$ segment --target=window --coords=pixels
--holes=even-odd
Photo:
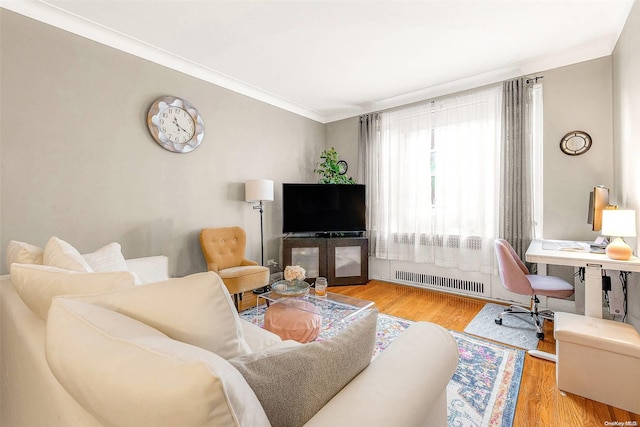
[[[483,90],[379,114],[379,131],[367,151],[368,164],[366,181],[369,189],[369,234],[372,252],[375,257],[433,263],[446,267],[456,267],[466,270],[491,272],[493,264],[493,240],[496,235],[498,217],[499,163],[501,127],[501,86],[497,86]]]

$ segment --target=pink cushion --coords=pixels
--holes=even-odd
[[[264,328],[278,335],[284,340],[290,339],[303,343],[307,343],[316,339],[320,332],[322,324],[322,318],[317,308],[310,302],[294,299],[290,299],[283,302],[273,304],[266,310],[264,324]]]

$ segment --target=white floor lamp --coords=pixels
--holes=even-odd
[[[260,211],[261,253],[261,265],[264,266],[264,247],[263,224],[263,216],[264,206],[263,202],[268,201],[274,201],[274,183],[272,180],[260,179],[253,179],[245,182],[245,201],[251,203],[259,203],[252,208]]]

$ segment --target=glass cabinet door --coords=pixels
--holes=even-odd
[[[291,249],[291,265],[298,265],[305,269],[306,273],[306,277],[320,277],[320,255],[319,257],[320,247],[300,247]]]

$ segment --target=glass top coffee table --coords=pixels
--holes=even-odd
[[[303,307],[310,307],[309,311],[322,315],[323,320],[323,325],[327,323],[337,321],[344,322],[352,319],[367,310],[373,308],[375,302],[360,299],[340,294],[330,292],[326,292],[325,296],[319,296],[315,294],[314,288],[309,288],[308,293],[298,296],[285,296],[272,292],[263,293],[258,295],[257,300],[257,310],[263,303],[268,307],[273,304],[285,304],[300,310],[308,310]],[[293,301],[306,301],[311,304],[300,304]]]

